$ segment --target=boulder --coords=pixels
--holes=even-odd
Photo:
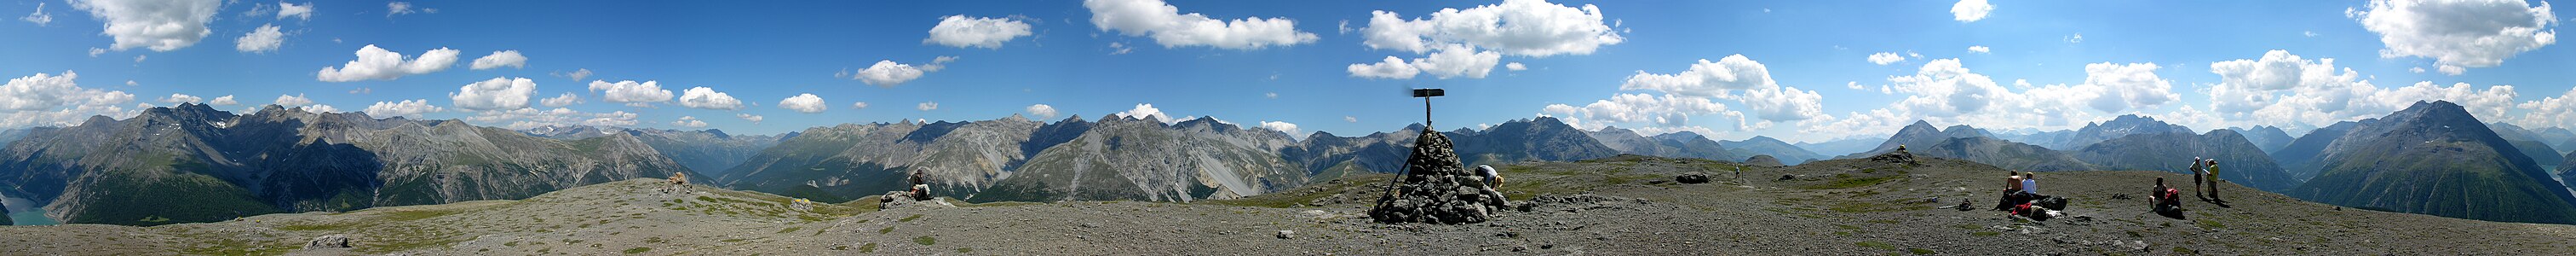
[[[1294,231],[1290,230],[1278,230],[1276,237],[1280,239],[1294,239]]]
[[[305,248],[311,249],[318,248],[351,248],[352,244],[351,239],[344,235],[334,234],[332,235],[327,235],[315,238],[308,242]]]
[[[1380,197],[1369,213],[1373,220],[1383,223],[1412,223],[1459,224],[1480,223],[1491,219],[1492,209],[1507,209],[1508,203],[1500,192],[1487,186],[1478,176],[1466,169],[1458,159],[1449,138],[1437,131],[1426,127],[1418,138],[1402,175],[1397,178],[1397,182],[1390,192]]]
[[[1712,179],[1708,175],[1700,172],[1689,172],[1675,177],[1675,181],[1685,184],[1699,184],[1708,182]]]

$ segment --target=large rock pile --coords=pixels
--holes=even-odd
[[[1491,210],[1506,209],[1507,203],[1500,193],[1487,187],[1482,177],[1465,168],[1454,151],[1450,140],[1439,132],[1425,128],[1416,142],[1413,153],[1407,160],[1406,171],[1394,188],[1392,193],[1382,196],[1369,214],[1374,220],[1384,223],[1414,223],[1457,224],[1478,223],[1491,219]]]

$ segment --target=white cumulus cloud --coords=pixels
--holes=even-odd
[[[300,5],[295,3],[279,2],[279,8],[275,18],[278,19],[283,19],[291,16],[296,17],[302,20],[309,20],[313,11],[313,5],[309,2]]]
[[[468,84],[460,87],[458,92],[448,94],[455,107],[479,111],[517,109],[526,107],[530,99],[534,97],[536,84],[531,79],[523,78],[506,78],[497,77],[487,80]]]
[[[273,25],[264,25],[249,32],[236,39],[236,50],[242,52],[269,52],[274,51],[281,47],[283,40],[284,33],[280,32],[280,27]]]
[[[1049,105],[1045,104],[1034,104],[1025,108],[1025,111],[1034,116],[1041,118],[1050,118],[1055,117],[1058,113],[1056,109]]]
[[[916,105],[916,109],[922,111],[929,111],[938,109],[939,105],[935,102],[923,102]]]
[[[295,95],[281,95],[273,101],[273,105],[278,105],[286,107],[292,107],[310,105],[315,102],[301,94],[297,94]]]
[[[1378,63],[1352,64],[1345,68],[1354,77],[1389,79],[1409,79],[1418,74],[1426,73],[1441,79],[1447,79],[1456,77],[1477,78],[1485,78],[1499,61],[1501,54],[1489,51],[1479,51],[1460,45],[1447,45],[1423,58],[1415,58],[1408,62],[1390,55],[1383,61]]]
[[[1980,53],[1990,53],[1990,48],[1986,46],[1978,45],[1980,46],[1971,46],[1967,48],[1969,52]]]
[[[692,116],[684,116],[675,121],[670,124],[677,127],[696,128],[702,128],[708,126],[707,123]]]
[[[726,93],[718,92],[706,87],[694,87],[685,90],[679,98],[679,104],[685,107],[704,109],[727,110],[733,110],[740,109],[743,105],[740,101]]]
[[[548,107],[562,107],[580,103],[582,102],[581,98],[576,94],[568,92],[558,95],[560,96],[540,100],[542,105]]]
[[[1972,22],[1981,20],[1985,18],[1993,11],[1994,7],[1986,0],[1962,0],[1953,5],[1950,12],[1954,14],[1954,19],[1963,22]]]
[[[115,41],[109,48],[118,51],[139,47],[166,52],[194,45],[212,33],[205,25],[213,19],[223,2],[216,0],[81,0],[72,2],[74,8],[85,11],[97,19],[106,22],[102,34],[112,37]]]
[[[1175,121],[1158,109],[1149,104],[1139,104],[1130,110],[1112,114],[1121,117],[1133,118],[1165,122],[1171,122]]]
[[[1527,70],[1527,67],[1523,64],[1519,62],[1511,62],[1504,65],[1507,70],[1514,71],[1520,71]]]
[[[2520,53],[2532,51],[2555,42],[2555,27],[2559,22],[2547,1],[2533,7],[2523,0],[2454,0],[2434,1],[2412,0],[2374,0],[2369,3],[2366,10],[2348,8],[2347,15],[2359,21],[2364,28],[2379,35],[2385,47],[2379,52],[2383,58],[2414,57],[2434,58],[2441,72],[2456,75],[2471,67],[2493,67],[2501,64],[2504,60]]]
[[[850,108],[850,109],[855,110],[864,109],[870,106],[867,102],[854,102]]]
[[[757,123],[765,119],[765,117],[746,113],[739,113],[735,116],[738,118]]]
[[[504,51],[496,51],[486,56],[475,59],[471,63],[470,68],[474,70],[482,70],[503,67],[524,68],[526,65],[527,58],[514,50],[506,50]]]
[[[955,57],[947,56],[942,56],[934,59],[930,64],[917,65],[899,63],[888,60],[882,60],[867,68],[858,71],[851,77],[869,84],[884,87],[892,87],[921,77],[927,73],[944,69],[944,64],[954,61]]]
[[[1903,61],[1905,57],[1892,52],[1879,52],[1868,56],[1867,60],[1871,63],[1879,65],[1887,65]]]
[[[827,103],[819,97],[809,93],[805,93],[783,99],[776,105],[781,108],[791,110],[802,113],[818,113],[827,110]]]
[[[926,43],[954,47],[976,47],[998,49],[1006,42],[1021,37],[1031,35],[1031,26],[1024,22],[1008,18],[969,17],[962,15],[954,15],[945,17],[929,31],[930,36],[922,41]]]
[[[403,76],[424,74],[446,70],[458,60],[459,51],[442,47],[427,51],[415,58],[409,58],[399,53],[382,49],[371,44],[363,47],[353,54],[358,58],[339,67],[327,67],[317,72],[317,80],[325,82],[346,82],[366,80],[392,80]]]
[[[1231,20],[1220,20],[1197,13],[1180,13],[1178,8],[1159,0],[1085,0],[1084,5],[1092,14],[1091,22],[1101,31],[1116,31],[1123,35],[1148,37],[1168,48],[1199,46],[1244,50],[1309,43],[1319,39],[1315,34],[1296,30],[1295,21],[1284,18],[1266,18],[1254,17]]]
[[[1392,11],[1374,11],[1367,27],[1359,30],[1366,38],[1365,45],[1375,49],[1390,49],[1421,53],[1432,51],[1445,44],[1461,44],[1517,56],[1542,57],[1564,54],[1588,55],[1602,46],[1622,43],[1625,39],[1605,21],[1598,7],[1591,5],[1572,7],[1550,3],[1540,0],[1507,0],[1502,4],[1486,5],[1465,9],[1445,9],[1432,13],[1429,18],[1407,20]]]
[[[588,90],[602,93],[603,97],[607,102],[616,103],[623,103],[633,106],[646,106],[652,103],[665,102],[671,100],[673,96],[672,91],[661,89],[657,81],[651,81],[639,82],[628,80],[612,83],[601,80],[595,80],[588,85]]]
[[[45,12],[45,2],[39,2],[39,4],[33,13],[30,14],[21,18],[21,20],[37,24],[41,27],[44,26],[48,26],[53,19],[51,15]]]
[[[126,92],[93,89],[80,87],[76,82],[78,73],[66,70],[59,76],[42,73],[11,79],[4,85],[0,85],[0,114],[15,112],[24,113],[33,112],[62,111],[58,108],[69,107],[84,113],[96,113],[100,111],[122,111],[112,105],[120,105],[133,100],[133,96]],[[0,127],[15,127],[15,125],[42,124],[36,120],[0,120]],[[25,114],[0,115],[17,117]],[[93,106],[98,107],[85,109],[80,106]],[[64,120],[41,120],[45,121],[66,121]],[[87,116],[76,116],[82,118]]]
[[[425,99],[416,99],[396,102],[377,102],[367,108],[363,111],[371,116],[378,117],[404,116],[414,118],[419,118],[423,114],[443,111],[443,108],[428,104]]]
[[[238,104],[233,95],[226,95],[224,96],[217,97],[207,102],[207,104],[211,105],[222,106],[233,105]]]
[[[1298,125],[1292,123],[1280,121],[1262,121],[1257,124],[1261,128],[1285,133],[1291,136],[1302,136]]]
[[[177,104],[202,101],[204,98],[183,94],[177,94],[175,93],[160,100],[161,102],[173,104]]]

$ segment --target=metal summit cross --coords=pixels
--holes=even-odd
[[[1431,107],[1430,98],[1435,97],[1445,96],[1445,90],[1436,88],[1424,88],[1420,89],[1412,89],[1412,97],[1423,98],[1425,103],[1425,118],[1424,127],[1428,130],[1432,128],[1431,113]]]

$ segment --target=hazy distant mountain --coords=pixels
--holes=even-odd
[[[2044,131],[2028,130],[2020,130],[2022,131],[1999,133],[1995,135],[1997,138],[2011,141],[2020,142],[2047,147],[2051,145],[2061,145],[2074,136],[2075,130]],[[2065,148],[2061,150],[2072,150],[2075,148]]]
[[[2268,154],[2286,146],[2293,142],[2296,138],[2290,136],[2283,130],[2275,126],[2256,126],[2251,128],[2242,128],[2232,127],[2228,129],[2243,135],[2250,142]]]
[[[2084,127],[2074,130],[2074,133],[2052,145],[2042,145],[2050,148],[2074,150],[2083,148],[2088,145],[2133,134],[2170,133],[2197,134],[2188,127],[2170,124],[2150,118],[2134,115],[2123,115],[2109,121],[2094,123],[2089,123]]]
[[[1823,156],[1835,156],[1863,152],[1871,150],[1891,135],[1880,134],[1878,135],[1860,135],[1821,142],[1804,142],[1793,144],[1798,147]]]
[[[905,177],[913,170],[926,170],[936,191],[968,198],[1011,174],[1016,167],[1037,154],[1029,149],[1044,149],[1055,145],[1027,145],[1044,124],[1015,116],[985,121],[916,123],[909,120],[897,123],[850,124],[808,128],[765,149],[728,171],[719,181],[726,186],[817,199],[850,199],[907,188]],[[1057,133],[1084,133],[1087,129]],[[1072,126],[1087,126],[1075,119]]]
[[[2284,191],[2297,185],[2297,180],[2292,178],[2258,148],[2234,130],[2220,129],[2204,134],[2174,133],[2139,133],[2095,143],[2071,153],[2083,161],[2114,170],[2151,170],[2186,173],[2194,156],[2216,159],[2221,163],[2220,176],[2229,182],[2268,191]]]
[[[1953,138],[1981,137],[1994,137],[1993,133],[1967,125],[1955,125],[1941,129],[1940,132]]]
[[[1603,127],[1605,128],[1585,133],[1602,145],[1622,153],[1642,155],[1684,158],[1694,158],[1731,161],[1742,160],[1730,155],[1728,150],[1720,143],[1689,132],[1679,132],[1648,137],[1639,134],[1631,130],[1614,127]],[[1469,134],[1452,132],[1452,134],[1468,135]]]
[[[2460,106],[2446,101],[2420,102],[2384,117],[2360,121],[2327,145],[2314,161],[2321,169],[2318,176],[2285,193],[2308,200],[2339,205],[2494,221],[2576,223],[2576,196],[2569,193],[2566,185],[2552,180],[2544,170]]]
[[[731,168],[744,162],[762,150],[777,144],[780,136],[774,135],[732,135],[716,129],[696,130],[634,129],[624,129],[623,132],[633,135],[666,156],[698,173],[707,175],[711,178],[724,175]]]
[[[1276,153],[1283,148],[1297,146],[1286,134],[1267,130],[1246,130],[1205,117],[1168,125],[1152,120],[1111,116],[1093,124],[1090,130],[1074,140],[1046,149],[996,184],[993,192],[1008,192],[991,199],[1022,201],[1091,200],[1114,199],[1162,201],[1182,201],[1236,198],[1301,186],[1308,181],[1307,171],[1286,161]]]
[[[1982,136],[1968,137],[1953,137],[1960,135],[1982,134],[1982,132],[1960,132],[1980,130],[1966,126],[1953,126],[1949,132],[1934,129],[1928,122],[1919,121],[1901,129],[1878,148],[1866,152],[1842,156],[1838,158],[1858,158],[1890,152],[1900,145],[1906,146],[1908,151],[1918,156],[1962,159],[2015,170],[2042,171],[2094,170],[2095,166],[2085,163],[2066,153],[2038,146]]]
[[[776,144],[782,135],[732,135],[716,129],[696,130],[644,129],[635,128],[580,126],[544,126],[518,130],[533,136],[564,140],[576,140],[601,137],[622,133],[638,137],[656,150],[711,180],[726,173],[732,167],[741,163],[760,151]]]
[[[1301,146],[1282,149],[1280,154],[1285,160],[1303,167],[1313,180],[1328,180],[1356,174],[1400,171],[1406,158],[1410,153],[1410,143],[1419,133],[1421,126],[1417,124],[1390,132],[1378,132],[1356,137],[1340,137],[1330,133],[1319,131],[1308,136]]]
[[[124,121],[97,116],[77,126],[38,130],[0,151],[0,186],[43,203],[49,215],[67,222],[142,225],[215,221],[261,213],[344,210],[380,206],[447,203],[474,200],[523,198],[567,187],[643,177],[660,177],[687,170],[631,136],[620,134],[570,141],[539,138],[505,129],[472,126],[453,120],[416,121],[403,118],[373,119],[361,113],[314,113],[271,106],[249,115],[235,115],[196,103],[152,108]]]
[[[2557,174],[2562,185],[2568,186],[2571,193],[2576,193],[2576,153],[2570,153],[2569,155],[2563,156],[2564,160],[2558,165]]]
[[[2313,130],[2284,146],[2268,153],[2276,163],[2280,165],[2295,178],[2300,179],[2302,183],[2315,177],[2320,169],[2318,158],[2329,151],[2329,146],[2345,136],[2351,130],[2361,125],[2359,122],[2343,121],[2335,124]]]
[[[757,154],[720,180],[728,186],[826,200],[855,198],[903,189],[902,175],[916,169],[928,169],[936,193],[973,201],[1136,200],[1175,201],[1233,198],[1303,185],[1307,181],[1359,173],[1397,171],[1419,126],[1358,137],[1342,137],[1320,131],[1299,142],[1285,133],[1263,129],[1248,129],[1207,117],[1173,123],[1113,116],[1092,123],[1076,117],[1049,124],[1014,117],[988,121],[845,125],[807,129]],[[1467,164],[1581,160],[1616,155],[1620,152],[1598,142],[1588,134],[1550,117],[1505,122],[1487,129],[1449,132]],[[1715,141],[1699,145],[1654,143],[1675,148],[1716,148]]]
[[[1551,117],[1538,117],[1531,119],[1506,122],[1473,134],[1449,134],[1462,161],[1468,166],[1536,160],[1543,161],[1569,161],[1614,156],[1621,153],[1593,139],[1585,132]]]
[[[31,128],[17,128],[15,129],[0,129],[0,145],[6,145],[7,143],[15,141],[25,136],[29,133]]]
[[[2539,136],[2533,131],[2517,126],[2500,122],[2487,124],[2500,137],[2507,141],[2522,153],[2533,158],[2538,163],[2545,165],[2553,165],[2564,160],[2562,152],[2544,142],[2546,140]]]
[[[1767,136],[1757,136],[1740,141],[1721,141],[1720,145],[1725,145],[1735,155],[1748,158],[1758,155],[1770,155],[1784,164],[1793,165],[1812,160],[1820,160],[1827,157]]]

